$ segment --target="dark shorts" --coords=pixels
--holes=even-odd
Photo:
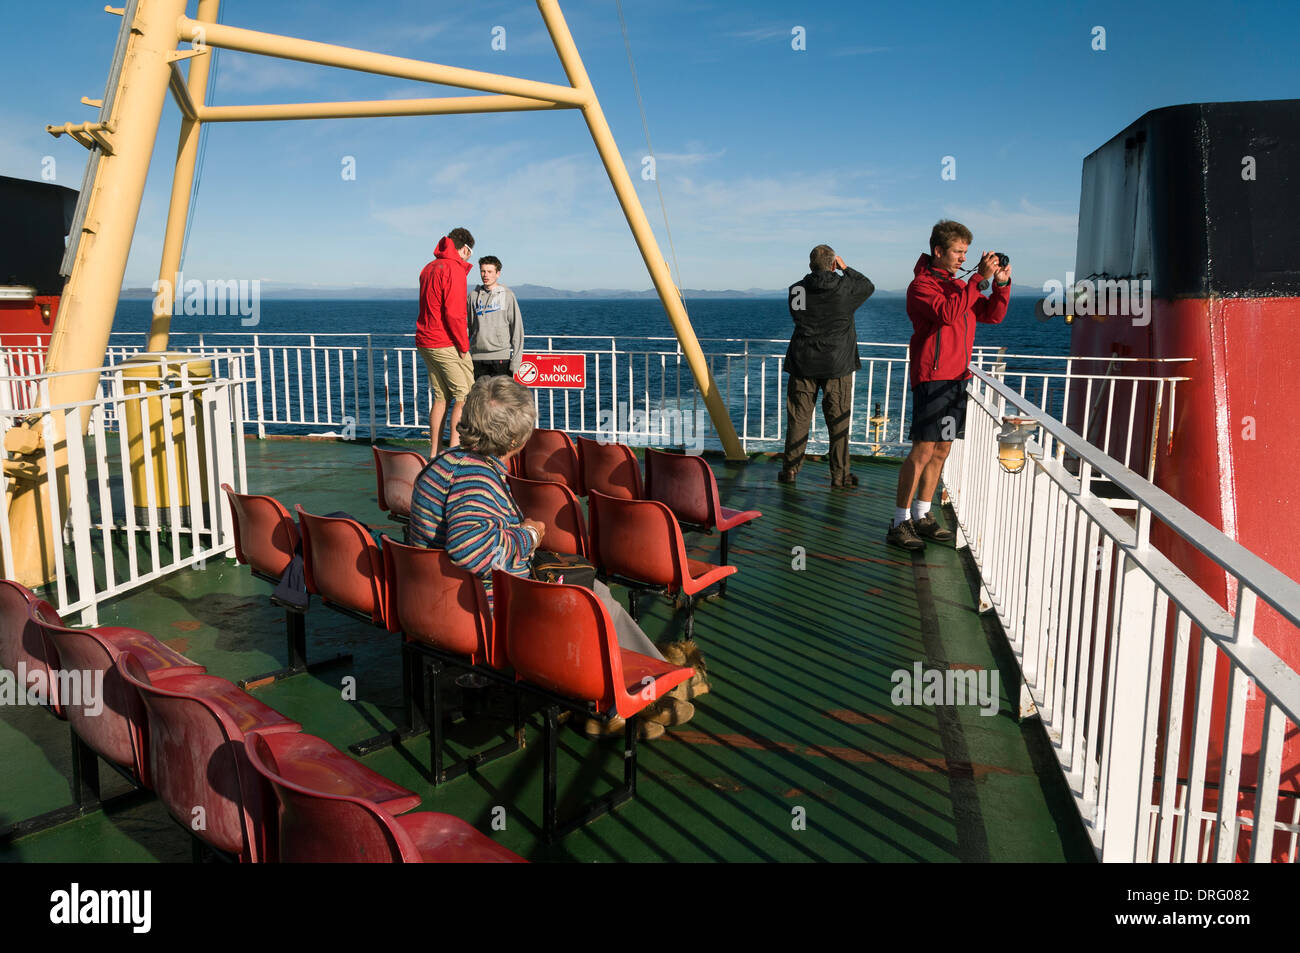
[[[908,437],[911,441],[944,442],[964,438],[967,402],[966,381],[932,381],[918,383],[912,390],[912,422]]]
[[[476,360],[473,362],[475,379],[488,376],[512,376],[509,360],[499,361],[484,361]]]

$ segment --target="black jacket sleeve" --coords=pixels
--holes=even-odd
[[[864,275],[847,265],[843,270],[845,280],[847,295],[851,308],[855,309],[863,304],[874,292],[875,288],[873,283]]]

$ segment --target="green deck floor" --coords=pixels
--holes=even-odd
[[[795,489],[775,483],[777,464],[766,458],[735,465],[711,460],[728,506],[760,509],[765,516],[734,533],[730,558],[739,568],[724,599],[704,602],[697,611],[696,634],[708,662],[714,691],[700,700],[694,721],[641,748],[637,799],[549,847],[540,839],[542,752],[539,715],[530,720],[527,749],[435,789],[428,783],[428,735],[364,758],[364,763],[424,796],[423,809],[456,813],[532,861],[728,860],[733,861],[1091,861],[1093,854],[1038,724],[1017,722],[1015,670],[997,632],[977,614],[962,555],[934,543],[916,560],[883,542],[898,468],[888,460],[855,461],[862,484],[853,491],[831,491],[825,463],[808,461]],[[232,681],[284,664],[283,614],[268,603],[269,587],[229,559],[161,580],[101,609],[100,622],[143,628]],[[398,639],[338,614],[314,601],[307,618],[309,660],[351,651],[354,661],[255,690],[259,698],[341,748],[393,725],[400,714]],[[396,535],[377,510],[370,446],[326,441],[248,440],[248,488],[318,513],[345,509]],[[189,841],[156,800],[146,796],[128,808],[95,814],[0,847],[5,861],[187,861]],[[40,709],[6,708],[0,719],[0,827],[70,802],[67,727]],[[976,706],[906,707],[891,704],[891,672],[928,667],[1000,670],[1000,712],[985,718]],[[620,744],[593,741],[564,728],[560,750],[561,804],[606,790],[621,778]],[[653,639],[673,637],[684,621],[665,600],[645,599],[642,624]],[[691,536],[692,555],[715,559],[717,537]],[[471,741],[485,721],[453,728],[453,737]],[[355,676],[356,701],[344,701],[341,682]],[[105,769],[107,794],[127,788]]]

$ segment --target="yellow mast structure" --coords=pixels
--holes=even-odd
[[[51,404],[91,399],[103,363],[163,107],[169,88],[183,116],[159,276],[173,284],[179,265],[202,123],[219,122],[406,116],[579,108],[729,460],[745,457],[681,299],[638,198],[557,0],[537,0],[537,5],[570,85],[563,86],[249,30],[216,23],[220,0],[199,0],[195,20],[186,15],[187,0],[128,0],[124,8],[105,8],[125,19],[99,122],[46,127],[54,135],[72,135],[92,152],[71,242],[75,248],[47,359],[47,373],[86,369],[88,373],[49,378]],[[282,58],[473,90],[487,95],[398,100],[302,103],[215,107],[206,104],[211,47]],[[32,423],[6,433],[7,469],[15,476],[8,504],[18,580],[37,586],[53,578],[52,529],[44,515],[35,474],[66,469],[64,434],[57,435],[55,461],[43,460],[39,427]],[[149,352],[166,351],[175,287],[171,296],[159,295],[148,339]],[[178,63],[192,58],[187,78]]]

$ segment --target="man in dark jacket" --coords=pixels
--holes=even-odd
[[[795,328],[786,354],[785,370],[790,374],[787,391],[787,435],[783,466],[777,480],[793,484],[803,459],[818,391],[823,391],[823,412],[829,434],[832,487],[851,487],[859,482],[849,471],[848,442],[853,373],[860,368],[854,313],[875,290],[871,280],[847,266],[829,245],[818,245],[810,252],[810,273],[789,288],[788,306]]]

